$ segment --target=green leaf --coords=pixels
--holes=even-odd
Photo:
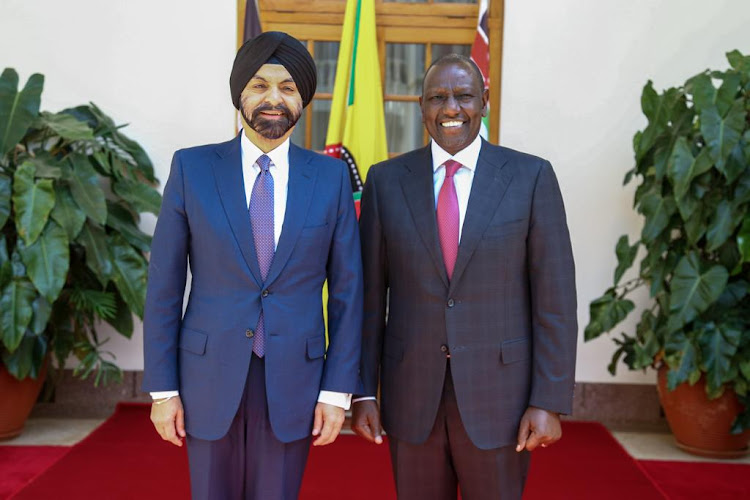
[[[74,241],[80,232],[86,220],[86,215],[78,206],[75,202],[68,188],[58,183],[55,187],[55,193],[56,201],[55,206],[51,214],[52,219],[56,222],[66,231],[69,241]]]
[[[697,351],[692,341],[682,332],[678,332],[670,340],[665,347],[665,351],[670,369],[667,375],[667,386],[668,390],[672,391],[680,384],[688,381],[692,373],[694,373],[698,370],[697,359]]]
[[[27,331],[22,340],[18,348],[12,353],[6,351],[2,351],[2,363],[11,375],[20,380],[30,377],[33,379],[37,379],[44,363],[47,350],[47,337],[34,335]]]
[[[729,62],[732,68],[750,77],[750,56],[745,56],[737,50],[730,51],[726,55]]]
[[[712,166],[712,161],[706,149],[694,157],[685,138],[681,136],[676,143],[668,164],[668,175],[674,186],[674,191],[675,197],[678,202],[689,190],[691,181],[694,177],[708,171]]]
[[[86,249],[86,261],[87,267],[95,273],[99,281],[104,288],[112,277],[113,270],[112,259],[107,243],[107,239],[105,231],[101,228],[90,223],[85,224],[77,241],[81,243]]]
[[[639,243],[638,241],[631,247],[629,244],[627,234],[620,237],[616,246],[616,252],[618,263],[614,276],[614,284],[617,285],[625,271],[631,267],[638,251]]]
[[[750,168],[748,168],[740,179],[736,186],[734,193],[734,199],[737,204],[744,204],[750,201]],[[748,156],[750,159],[750,154]]]
[[[670,315],[668,325],[669,332],[674,332],[693,320],[719,298],[727,284],[728,272],[724,267],[716,265],[707,270],[703,270],[698,253],[692,252],[680,259],[675,270],[671,283]]]
[[[113,317],[107,320],[108,323],[115,328],[115,330],[127,338],[131,338],[133,333],[133,314],[118,292],[116,295],[116,311]]]
[[[54,303],[64,286],[70,264],[69,243],[65,230],[52,221],[33,245],[27,246],[19,244],[19,252],[26,267],[29,277],[36,288],[50,303]]]
[[[153,188],[145,184],[136,182],[126,179],[121,179],[114,184],[114,192],[131,204],[139,212],[149,212],[158,216],[161,205],[161,195]]]
[[[718,205],[714,214],[709,223],[707,230],[707,251],[714,251],[724,244],[733,233],[736,228],[742,221],[742,213],[736,208],[732,202],[724,199]]]
[[[30,322],[33,314],[32,303],[36,295],[33,285],[28,281],[21,279],[13,279],[4,289],[0,298],[0,330],[2,342],[11,354],[17,349]]]
[[[728,327],[719,328],[713,323],[708,323],[703,329],[698,338],[702,356],[701,368],[706,372],[706,389],[708,396],[712,399],[719,396],[723,388],[724,383],[729,381],[730,366],[742,333],[740,330]]]
[[[750,216],[746,216],[743,223],[741,228],[737,236],[737,243],[741,256],[742,262],[750,262]]]
[[[45,330],[52,312],[52,305],[42,296],[37,296],[32,305],[32,309],[33,313],[31,322],[28,328],[36,335],[41,335]]]
[[[688,80],[687,85],[688,92],[692,91],[695,106],[699,112],[710,107],[715,106],[721,116],[724,116],[731,107],[739,91],[740,77],[739,73],[733,72],[726,73],[722,84],[717,90],[713,85],[711,77],[706,73],[701,74]]]
[[[738,99],[723,119],[716,105],[703,110],[700,115],[701,119],[701,130],[707,145],[711,158],[719,171],[726,175],[726,162],[732,151],[739,142],[745,123],[745,112],[742,99]]]
[[[668,122],[671,107],[678,96],[678,89],[668,89],[662,96],[658,95],[654,89],[650,79],[644,87],[641,98],[641,102],[642,110],[648,119],[648,125],[641,135],[639,143],[639,147],[636,153],[637,160],[642,158],[645,154],[654,144],[658,135],[663,132]]]
[[[99,183],[99,177],[87,158],[79,155],[71,155],[71,162],[73,166],[73,172],[70,185],[73,197],[77,204],[89,218],[101,225],[106,224],[107,214],[107,207],[104,193]]]
[[[76,288],[71,292],[70,297],[71,302],[76,305],[78,310],[97,315],[100,318],[107,321],[113,318],[116,312],[116,303],[115,294],[111,292],[88,289]]]
[[[46,152],[39,152],[35,157],[26,159],[26,161],[34,165],[35,169],[35,178],[61,179],[62,175],[62,170],[58,160]]]
[[[691,245],[695,245],[705,233],[707,224],[705,217],[705,205],[699,204],[692,213],[689,219],[685,222],[685,229],[688,240]]]
[[[656,192],[652,191],[645,194],[641,200],[640,211],[644,214],[646,219],[642,233],[642,240],[646,243],[650,242],[658,237],[661,232],[667,227],[670,218],[676,208],[674,200],[671,196],[662,197]]]
[[[69,141],[93,140],[94,136],[92,131],[89,127],[87,123],[80,121],[70,114],[62,113],[58,113],[42,112],[39,120],[42,125],[50,129],[58,135]]]
[[[634,304],[631,300],[618,299],[615,295],[614,289],[612,287],[601,297],[595,300],[590,303],[590,323],[585,327],[584,337],[586,341],[592,340],[600,335],[604,332],[610,330],[624,319],[634,308]]]
[[[727,285],[723,293],[717,301],[717,305],[726,308],[735,308],[743,298],[747,295],[750,290],[750,284],[744,280],[737,280],[735,281],[730,281]],[[750,377],[748,377],[749,381]]]
[[[139,230],[131,213],[119,204],[107,201],[108,208],[107,225],[115,230],[119,233],[126,239],[128,243],[144,252],[150,251],[151,242],[152,238],[148,235]]]
[[[15,214],[15,220],[17,231],[27,245],[34,243],[41,233],[55,204],[55,198],[52,180],[46,179],[34,182],[35,168],[31,163],[25,162],[17,168],[14,176],[13,191],[13,202]]]
[[[748,169],[748,163],[750,163],[750,157],[746,158],[745,149],[747,146],[743,138],[741,139],[730,153],[725,165],[724,173],[727,183],[731,184],[742,174]]]
[[[11,178],[0,173],[0,229],[4,226],[9,217],[11,208]]]
[[[139,318],[143,318],[143,311],[145,300],[147,276],[147,265],[142,256],[119,235],[109,236],[109,246],[112,253],[114,270],[112,278],[123,299],[130,308]]]
[[[4,235],[0,233],[0,290],[2,290],[12,277],[12,267],[11,260],[8,254],[6,240]]]
[[[23,137],[38,115],[44,78],[41,74],[33,74],[28,80],[22,91],[18,93],[18,75],[14,69],[6,68],[0,77],[0,128],[0,158],[13,149]]]

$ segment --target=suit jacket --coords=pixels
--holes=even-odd
[[[431,152],[428,146],[371,167],[363,193],[360,220],[365,282],[365,306],[361,374],[366,395],[375,395],[380,381],[382,423],[389,434],[406,442],[421,443],[427,438],[434,423],[446,374],[446,353],[450,353],[450,363],[460,415],[469,437],[478,448],[490,449],[515,443],[521,416],[529,405],[557,412],[571,413],[577,330],[574,266],[562,198],[551,165],[545,160],[482,141],[452,280],[448,281],[438,239]]]
[[[359,236],[347,168],[343,162],[290,145],[288,195],[284,224],[266,281],[262,281],[253,240],[242,176],[240,136],[228,142],[176,151],[152,245],[144,324],[145,369],[143,391],[179,390],[184,406],[187,433],[205,440],[219,439],[226,433],[239,406],[251,357],[254,330],[263,309],[266,334],[265,368],[270,422],[277,437],[286,443],[309,435],[319,390],[353,393],[357,387],[362,313],[362,280]],[[329,344],[327,350],[322,305],[322,285],[327,278],[329,289]],[[192,277],[189,299],[183,317],[183,300],[188,260]]]

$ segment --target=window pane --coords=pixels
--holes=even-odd
[[[390,3],[427,3],[428,0],[384,0],[385,2]]]
[[[425,66],[425,44],[405,44],[387,43],[386,48],[386,94],[420,95],[423,75]]]
[[[306,109],[303,109],[301,116],[296,125],[292,133],[291,137],[291,141],[296,145],[302,147],[306,147],[305,142],[306,116]]]
[[[311,149],[318,151],[324,150],[328,124],[330,115],[331,105],[331,101],[318,99],[314,101],[313,106],[312,125]]]
[[[471,52],[471,45],[462,45],[436,44],[432,44],[432,62],[445,55],[456,53],[470,58]]]
[[[432,0],[436,3],[452,3],[471,4],[476,4],[479,2],[476,0]]]
[[[417,148],[423,146],[423,127],[421,121],[421,113],[418,102],[407,102],[387,101],[385,104],[385,117],[386,123],[387,141],[390,152],[396,152],[400,153],[409,151]]]
[[[314,44],[315,61],[317,69],[317,92],[322,93],[332,93],[334,85],[339,47],[339,42],[326,42],[316,41]]]

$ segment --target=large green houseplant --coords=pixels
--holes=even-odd
[[[636,304],[628,298],[637,288],[647,287],[652,301],[642,312],[633,334],[623,333],[613,341],[618,345],[608,369],[613,375],[620,359],[631,369],[642,369],[662,363],[668,365],[667,386],[670,392],[683,383],[695,384],[699,379],[704,380],[708,398],[717,398],[727,389],[735,391],[745,409],[734,421],[732,432],[738,433],[750,427],[750,408],[748,394],[750,387],[750,57],[735,51],[727,54],[731,68],[724,71],[706,71],[691,78],[682,86],[657,93],[650,82],[643,89],[641,104],[649,124],[634,136],[635,166],[625,177],[625,185],[636,178],[640,182],[635,193],[634,207],[645,219],[639,241],[630,244],[626,235],[620,238],[616,247],[618,263],[614,273],[614,285],[590,304],[590,321],[585,330],[585,340],[592,340],[612,330],[634,310]],[[632,280],[621,281],[638,258],[640,265]]]
[[[97,384],[120,379],[122,374],[103,348],[96,327],[105,321],[123,336],[130,337],[133,331],[132,313],[143,316],[147,268],[145,254],[150,249],[150,237],[138,229],[139,212],[158,213],[162,197],[152,186],[156,184],[152,164],[142,148],[120,132],[120,128],[93,103],[54,113],[39,111],[44,78],[38,74],[32,75],[22,90],[18,91],[18,76],[14,69],[5,69],[0,78],[0,364],[17,379],[36,378],[51,353],[61,370],[72,354],[79,360],[74,373],[83,378],[93,374]]]

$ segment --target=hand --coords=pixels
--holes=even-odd
[[[315,408],[314,415],[314,421],[312,435],[318,437],[313,443],[314,446],[323,446],[334,442],[339,434],[345,419],[345,412],[343,408],[337,406],[318,402]]]
[[[524,448],[529,451],[533,451],[539,445],[545,447],[559,440],[562,435],[559,414],[539,408],[529,406],[522,417],[519,428],[516,451],[521,452]]]
[[[371,442],[378,444],[382,444],[383,440],[381,436],[382,432],[380,421],[380,417],[378,405],[375,400],[364,400],[353,403],[352,414],[352,430],[358,435]]]
[[[183,445],[183,440],[186,435],[184,423],[184,412],[180,397],[176,396],[161,404],[152,404],[150,417],[157,431],[163,440],[170,442],[179,447]]]

